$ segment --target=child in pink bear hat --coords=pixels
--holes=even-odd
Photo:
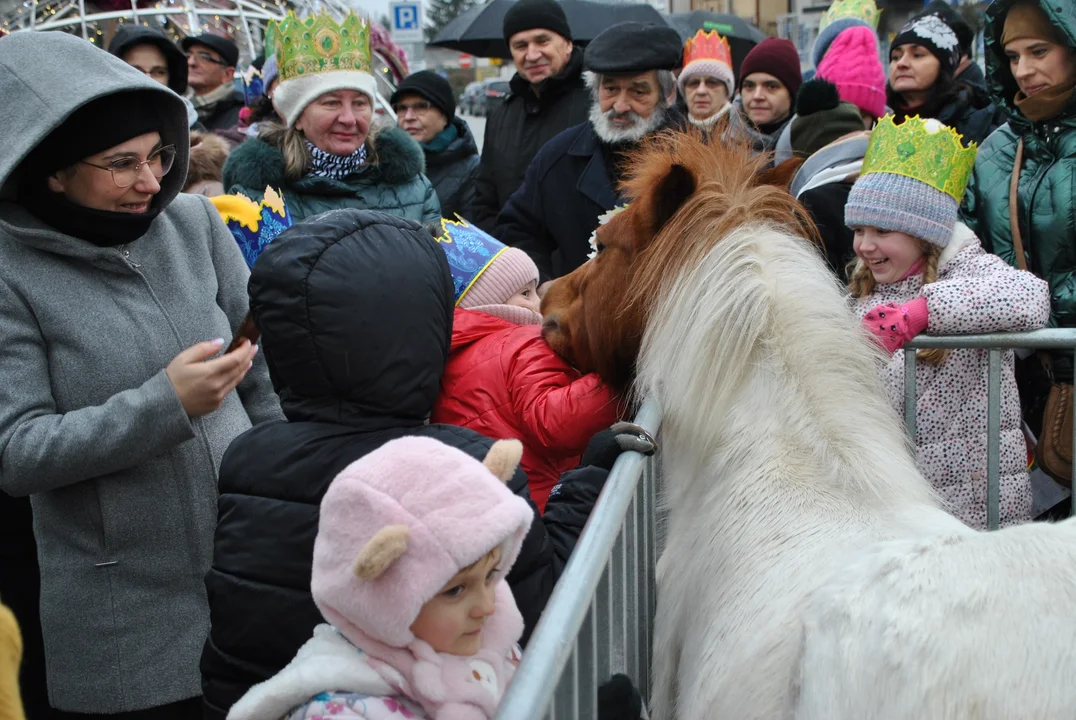
[[[516,558],[533,516],[530,506],[506,488],[523,451],[516,439],[496,442],[482,463],[434,439],[414,437],[395,440],[347,467],[332,483],[322,502],[312,570],[312,595],[328,624],[319,625],[289,665],[271,679],[252,688],[229,712],[228,720],[310,720],[321,717],[379,720],[409,718],[439,720],[489,720],[493,715],[520,658],[518,644],[524,625],[504,578]]]

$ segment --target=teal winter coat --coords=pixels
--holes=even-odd
[[[993,101],[1009,112],[1010,121],[993,132],[979,150],[973,175],[964,199],[961,219],[979,235],[984,248],[1017,266],[1010,227],[1009,190],[1018,140],[1024,139],[1024,152],[1018,187],[1018,219],[1029,268],[1050,285],[1052,326],[1076,327],[1076,96],[1054,119],[1033,123],[1022,115],[1013,102],[1017,91],[1000,39],[1006,15],[1014,0],[995,0],[986,11],[985,41],[987,76]],[[1076,0],[1054,0],[1040,5],[1070,45],[1076,48]]]
[[[259,203],[268,185],[280,191],[295,222],[327,211],[346,208],[375,210],[421,222],[438,222],[441,216],[438,198],[430,182],[424,175],[425,161],[422,149],[408,134],[396,128],[388,128],[370,135],[367,141],[368,155],[372,160],[359,171],[341,180],[308,175],[294,182],[285,179],[283,155],[279,149],[259,138],[248,140],[232,152],[223,170],[223,184],[230,194],[241,193]]]

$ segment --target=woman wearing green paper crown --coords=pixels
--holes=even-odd
[[[1076,96],[1076,0],[1058,0],[1048,3],[996,0],[987,8],[985,37],[987,77],[994,100],[1009,113],[1010,120],[982,144],[964,203],[962,217],[980,236],[986,249],[1000,256],[1012,266],[1026,267],[1051,285],[1051,326],[1076,327]],[[1025,417],[1034,432],[1039,432],[1050,383],[1039,356],[1025,360],[1026,380],[1023,384]],[[1063,353],[1057,355],[1050,370],[1058,381],[1072,382],[1071,355]],[[1010,210],[1010,186],[1015,174],[1017,183],[1014,197],[1018,234],[1014,232]],[[1018,241],[1024,249],[1017,253]]]
[[[271,28],[280,79],[272,100],[284,124],[268,123],[257,138],[245,142],[230,155],[223,172],[223,183],[230,193],[241,193],[258,203],[266,186],[278,188],[295,222],[320,213],[341,208],[377,210],[420,222],[438,222],[441,214],[437,195],[424,173],[425,163],[422,148],[404,131],[394,127],[376,128],[372,124],[376,86],[370,63],[370,30],[365,21],[350,13],[341,24],[325,13],[300,20],[291,14]]]
[[[891,356],[880,371],[891,402],[898,413],[904,413],[904,344],[922,332],[939,335],[1026,331],[1042,327],[1050,314],[1047,285],[1031,274],[1010,268],[999,258],[984,251],[974,233],[957,219],[958,207],[975,160],[975,147],[964,148],[954,131],[935,120],[909,119],[897,126],[888,115],[873,130],[862,168],[845,206],[845,223],[854,230],[854,251],[858,255],[850,274],[850,290],[866,329]],[[952,514],[973,528],[987,528],[987,353],[976,349],[920,351],[916,372],[916,461]],[[1000,521],[1003,526],[1031,520],[1032,492],[1026,465],[1026,449],[1020,418],[1020,403],[1015,383],[1013,352],[1004,354],[1002,382],[1000,461]]]

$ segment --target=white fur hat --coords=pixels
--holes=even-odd
[[[289,127],[293,127],[305,108],[323,94],[339,90],[355,90],[368,96],[372,106],[375,102],[376,94],[376,80],[371,74],[358,70],[340,70],[296,77],[281,81],[274,92],[273,103]]]

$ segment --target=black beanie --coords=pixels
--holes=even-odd
[[[825,79],[815,78],[802,85],[796,100],[796,116],[790,124],[790,140],[792,149],[797,157],[808,157],[832,142],[850,133],[864,130],[864,123],[859,110],[855,105],[840,100],[837,87]]]
[[[943,0],[933,0],[920,15],[935,14],[952,29],[957,36],[963,54],[971,55],[972,46],[975,34],[970,25],[965,21],[960,12]]]
[[[538,29],[545,29],[555,32],[571,42],[572,37],[565,13],[560,4],[554,0],[519,0],[506,12],[503,23],[503,34],[505,42],[510,45],[510,40],[513,35],[527,30]]]
[[[939,16],[931,14],[915,17],[900,29],[890,44],[891,49],[906,44],[914,44],[925,48],[938,59],[942,72],[951,76],[960,60],[961,51],[959,39],[954,30]]]
[[[390,104],[395,105],[404,94],[416,94],[427,100],[441,111],[449,121],[454,117],[456,108],[455,98],[450,85],[448,81],[433,71],[423,70],[407,76],[400,84],[390,99]]]
[[[64,122],[41,141],[27,156],[22,165],[28,177],[35,178],[47,177],[62,169],[72,166],[80,160],[147,133],[158,132],[162,134],[162,144],[169,144],[169,139],[163,136],[167,124],[162,104],[169,99],[158,90],[137,90],[116,93],[97,98],[76,109]]]

